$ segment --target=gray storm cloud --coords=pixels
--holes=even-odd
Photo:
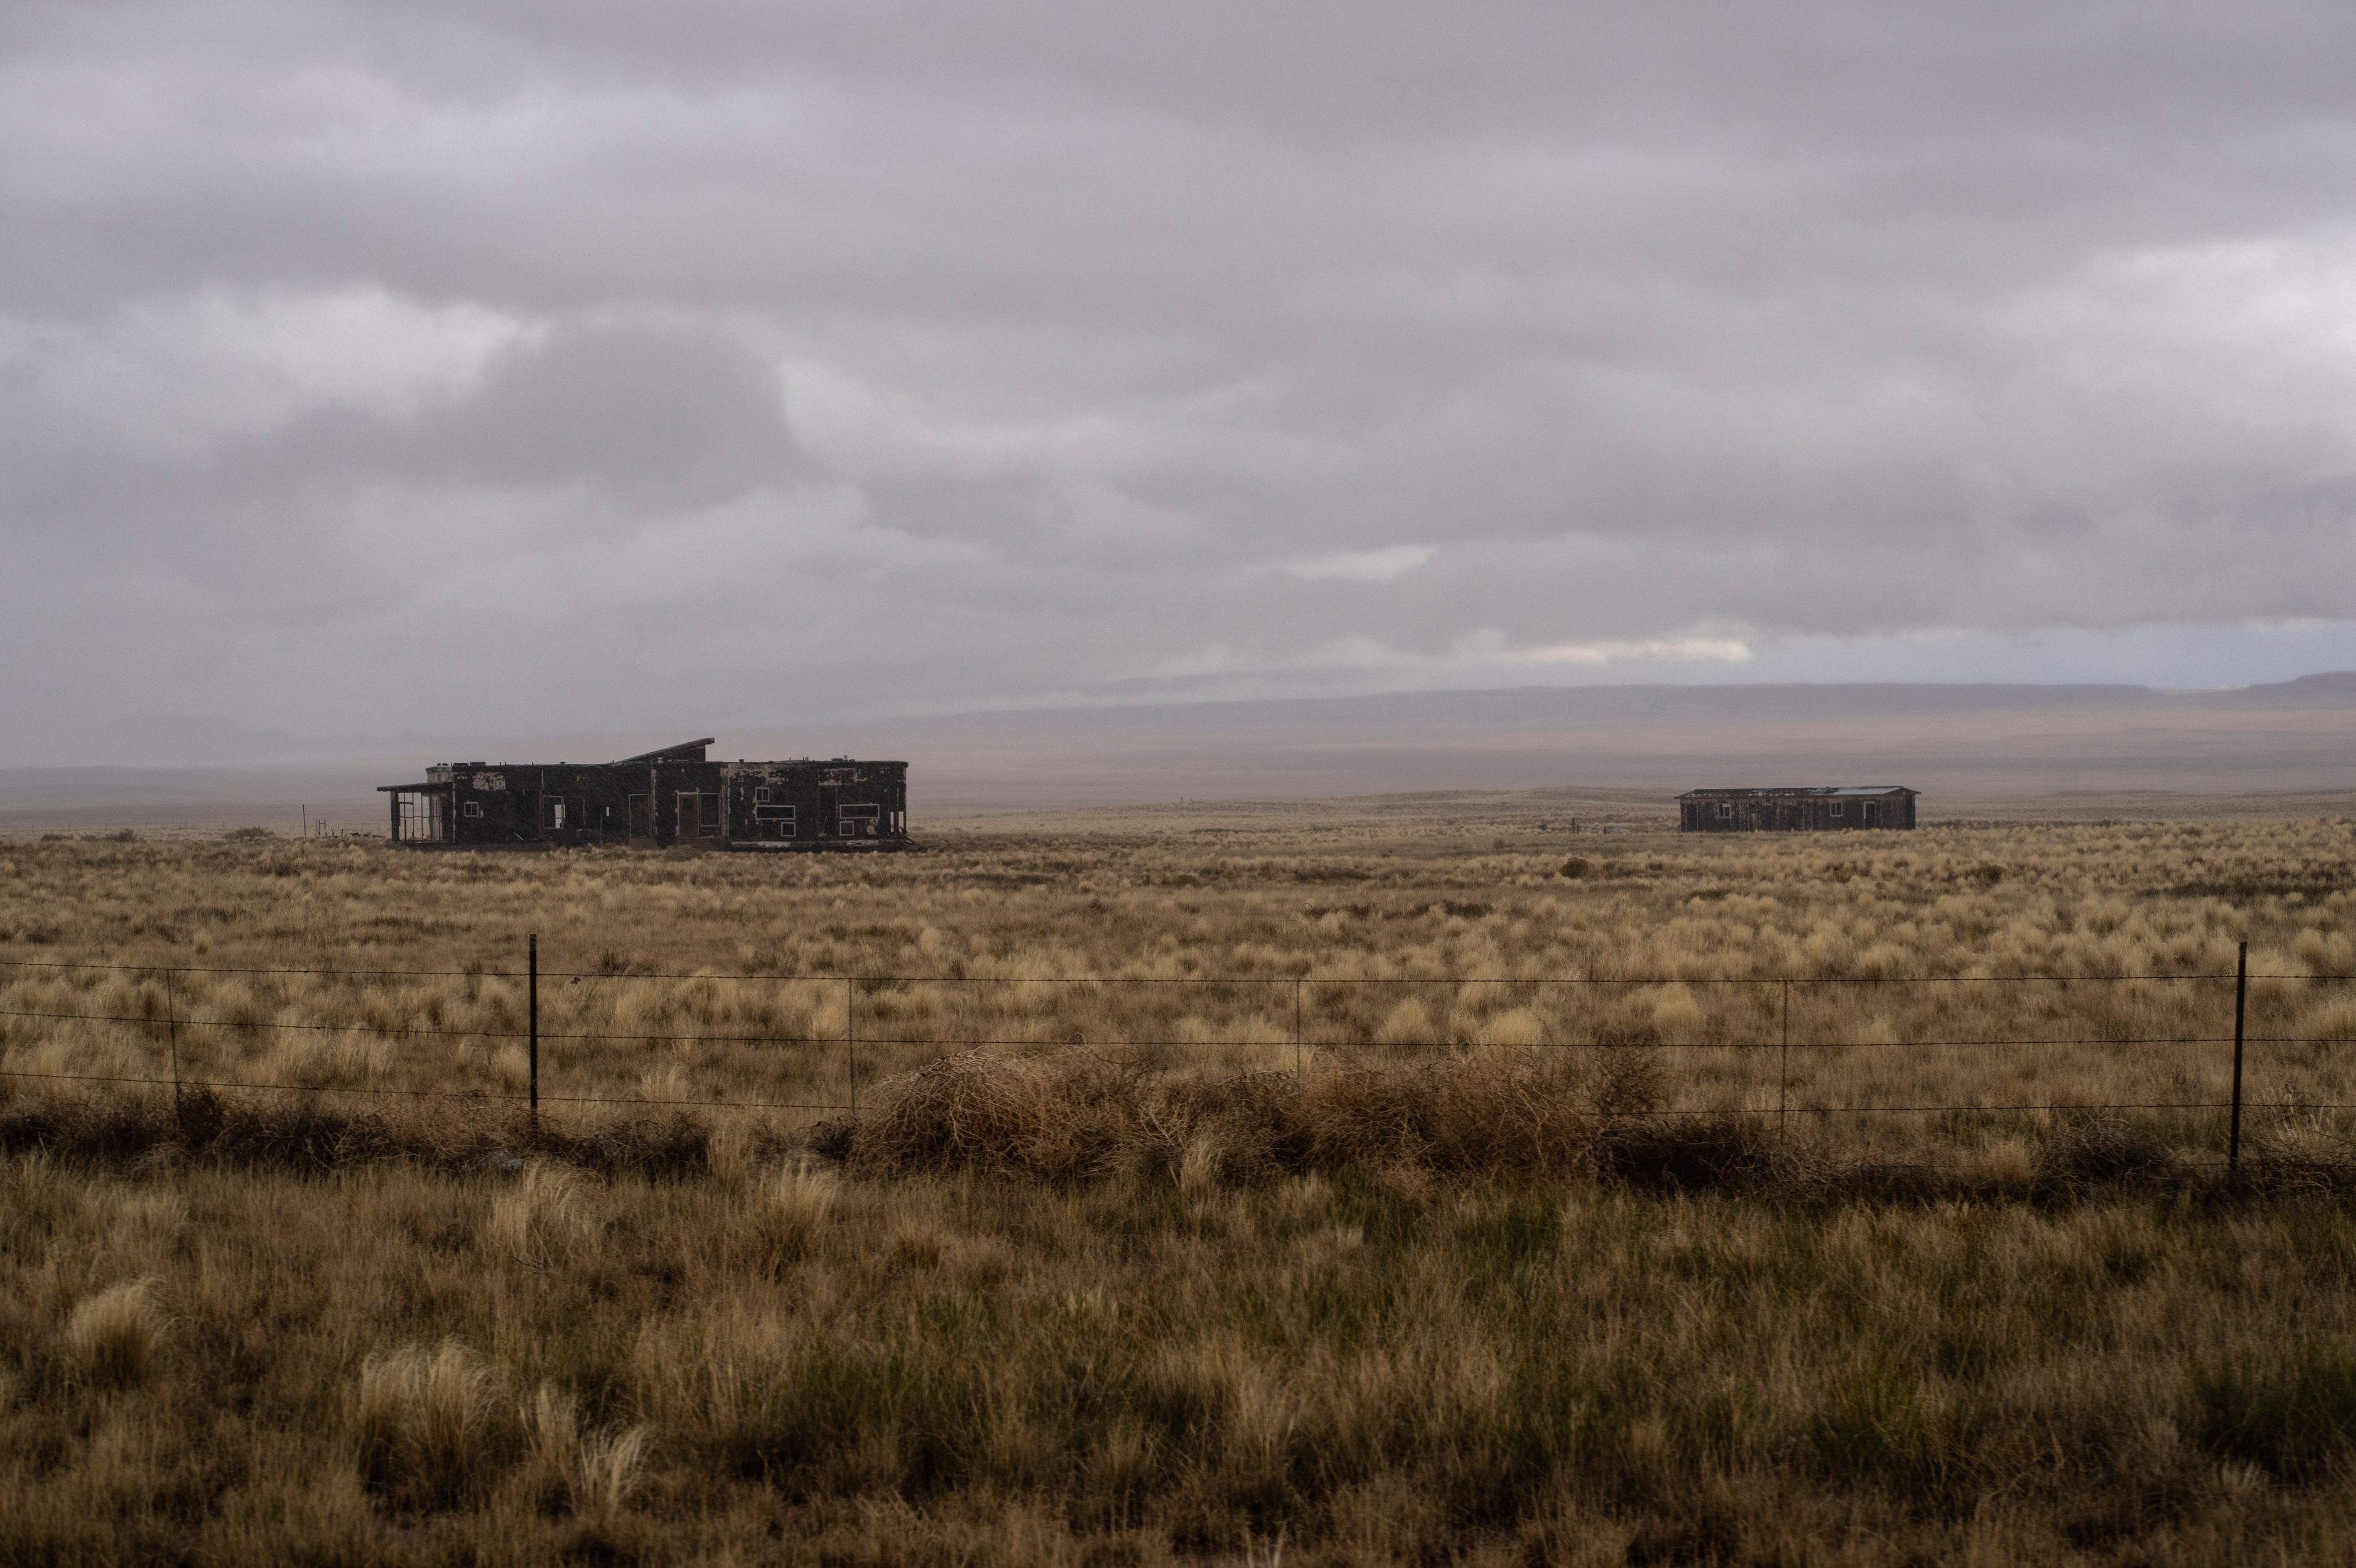
[[[1726,674],[1797,640],[2356,621],[2356,12],[2333,5],[1614,6],[865,5],[377,6],[18,5],[0,23],[0,761],[51,761],[96,722],[193,712],[294,732],[532,722],[580,728],[1140,696]]]

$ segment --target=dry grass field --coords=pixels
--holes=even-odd
[[[1652,831],[1564,833],[1568,811],[1501,797],[979,819],[932,830],[923,855],[768,860],[697,854],[419,855],[356,842],[12,840],[0,859],[0,1561],[1126,1563],[2271,1562],[2340,1555],[2356,1527],[2356,1216],[2346,1199],[2356,1011],[2356,827],[2330,818],[1937,825],[1910,836],[1700,840]],[[2236,946],[2251,944],[2244,1179],[2222,1176]],[[526,933],[540,935],[542,1115],[523,1115]]]

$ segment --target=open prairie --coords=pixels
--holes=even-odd
[[[1631,1562],[2210,1561],[2324,1555],[2356,1528],[2356,1218],[2347,1207],[2356,826],[2287,815],[2127,822],[1948,821],[1908,836],[1678,837],[1653,802],[1598,794],[1209,806],[959,820],[905,857],[410,854],[357,841],[23,839],[0,845],[0,1557],[26,1561]],[[2242,1171],[2227,1179],[2238,952],[2248,943]],[[539,937],[540,1118],[531,1117],[528,934]]]

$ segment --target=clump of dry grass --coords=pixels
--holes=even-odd
[[[832,1215],[840,1194],[841,1181],[830,1170],[798,1161],[783,1168],[754,1191],[746,1221],[760,1266],[774,1275],[801,1257]]]
[[[643,1474],[651,1441],[651,1428],[643,1424],[615,1431],[593,1433],[583,1438],[575,1462],[571,1499],[575,1512],[607,1522],[622,1511],[644,1480]]]
[[[361,1368],[351,1415],[361,1479],[369,1492],[395,1504],[429,1511],[462,1507],[484,1498],[512,1452],[516,1435],[498,1401],[497,1380],[487,1362],[454,1338],[429,1347],[413,1345],[369,1358]]]
[[[644,1423],[616,1429],[584,1430],[575,1398],[544,1381],[521,1406],[520,1416],[526,1445],[527,1488],[542,1507],[557,1506],[601,1524],[612,1524],[642,1484],[652,1431]]]
[[[526,1162],[510,1189],[493,1199],[482,1232],[487,1247],[539,1267],[568,1260],[591,1239],[595,1225],[586,1211],[584,1181],[578,1172],[537,1157]]]
[[[149,1373],[164,1343],[168,1324],[155,1299],[155,1280],[144,1276],[110,1286],[77,1304],[67,1321],[63,1343],[78,1370],[99,1385],[116,1386],[138,1382]]]

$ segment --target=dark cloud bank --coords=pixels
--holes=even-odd
[[[1640,679],[2087,677],[2212,685],[2356,662],[2356,12],[2343,5],[16,5],[0,21],[0,763],[86,761],[159,721],[295,737],[825,726],[865,712]]]

